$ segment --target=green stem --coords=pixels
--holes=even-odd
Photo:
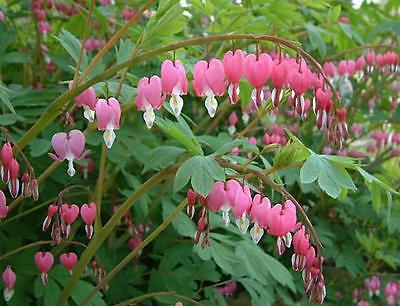
[[[175,174],[178,166],[174,166],[163,170],[154,175],[143,184],[129,197],[125,201],[117,211],[113,215],[100,231],[95,232],[94,236],[87,249],[83,252],[81,257],[74,269],[72,275],[66,284],[62,292],[58,301],[58,305],[61,306],[66,304],[69,296],[87,265],[97,250],[115,227],[123,216],[138,199],[149,190],[167,178]]]
[[[101,206],[103,190],[103,185],[105,178],[105,171],[106,159],[107,151],[106,147],[104,143],[102,143],[101,157],[100,161],[99,174],[97,182],[96,193],[96,197],[95,201],[96,207],[96,212],[97,210],[95,224],[94,226],[96,231],[100,230],[102,226],[101,217]]]
[[[47,240],[45,241],[37,241],[23,246],[13,250],[5,254],[0,257],[0,262],[7,258],[19,253],[27,249],[43,245],[51,244],[55,244],[53,240]],[[60,243],[63,244],[70,244],[77,245],[85,247],[87,246],[83,244],[83,243],[75,241],[69,240],[64,240]]]
[[[142,243],[128,254],[118,265],[114,267],[96,287],[92,289],[80,303],[79,306],[83,306],[94,296],[96,292],[102,288],[122,269],[133,259],[140,254],[140,252],[158,236],[177,216],[179,212],[183,210],[187,204],[187,200],[184,200],[178,205],[171,215],[160,224]]]
[[[186,40],[149,51],[132,57],[128,60],[112,67],[98,74],[91,79],[72,89],[67,91],[56,99],[46,110],[44,113],[28,131],[24,135],[19,141],[18,144],[19,148],[22,149],[45,128],[57,117],[61,108],[71,99],[82,92],[89,87],[115,74],[123,69],[153,56],[181,48],[185,48],[194,45],[208,44],[216,41],[239,40],[249,40],[270,41],[280,45],[283,45],[296,51],[306,59],[314,66],[315,66],[326,82],[332,89],[336,93],[335,89],[326,76],[320,64],[309,54],[303,50],[294,42],[277,37],[268,35],[240,34],[222,34],[220,35],[214,35],[206,37],[195,38]]]
[[[139,302],[147,299],[159,296],[170,296],[178,298],[182,300],[185,300],[192,303],[196,305],[202,305],[202,304],[188,297],[169,291],[170,292],[166,291],[167,292],[154,292],[145,294],[114,305],[115,306],[121,306],[134,305]]]
[[[78,58],[76,69],[74,74],[72,87],[75,87],[79,81],[79,74],[82,61],[84,52],[84,44],[88,36],[90,26],[91,22],[91,16],[94,6],[94,0],[91,0],[90,6],[85,26],[84,33],[82,38],[81,45]]]

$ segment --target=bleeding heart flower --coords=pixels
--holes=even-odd
[[[274,88],[272,91],[271,95],[271,99],[273,102],[275,107],[278,107],[280,100],[282,99],[283,93],[282,89],[285,84],[287,81],[288,67],[285,60],[281,61],[275,61],[274,64],[273,71],[271,77]]]
[[[243,67],[244,75],[247,80],[254,89],[252,93],[252,99],[254,104],[257,108],[261,106],[261,103],[264,98],[262,89],[265,84],[271,75],[273,71],[273,67],[274,65],[272,59],[267,53],[262,53],[257,56],[253,54],[250,54],[246,56],[243,63]]]
[[[2,277],[3,281],[6,286],[6,287],[3,292],[3,295],[6,302],[10,301],[14,293],[14,288],[16,281],[16,275],[14,271],[12,269],[10,265],[8,265],[4,271],[2,275]]]
[[[307,257],[307,253],[311,245],[309,240],[309,236],[306,234],[304,225],[294,234],[293,239],[294,254],[292,256],[292,266],[295,272],[296,271],[301,271],[305,268]]]
[[[54,263],[54,256],[49,252],[37,252],[35,255],[35,261],[36,265],[40,271],[41,273],[41,279],[43,284],[46,285],[48,282],[48,272],[52,267]]]
[[[72,205],[66,204],[62,204],[61,207],[61,217],[65,224],[63,227],[63,232],[67,238],[69,237],[70,233],[71,224],[75,221],[79,214],[79,208],[77,205],[73,204]]]
[[[6,197],[4,193],[0,189],[0,219],[4,219],[7,216],[8,212],[8,208],[6,200]]]
[[[153,76],[150,78],[144,77],[139,81],[138,85],[136,102],[136,106],[138,110],[144,112],[143,117],[148,129],[152,128],[155,118],[154,109],[160,109],[164,102],[164,98],[162,95],[162,84],[161,79],[157,76]]]
[[[236,104],[238,100],[240,90],[239,89],[239,83],[241,78],[243,74],[243,69],[244,53],[239,48],[238,50],[226,52],[224,56],[223,63],[224,69],[227,79],[229,82],[228,92],[231,104]]]
[[[96,211],[97,207],[95,203],[91,202],[93,203],[83,204],[80,211],[80,212],[83,222],[84,220],[85,225],[85,229],[88,239],[92,239],[91,238],[93,234],[93,224],[95,220],[96,216]]]
[[[255,243],[258,243],[262,237],[264,233],[264,231],[267,227],[267,216],[271,208],[270,200],[266,197],[262,197],[260,194],[256,194],[253,199],[250,214],[252,223],[254,223],[254,225],[250,232],[252,238]]]
[[[78,256],[74,252],[70,252],[68,253],[62,253],[59,258],[61,264],[72,274],[72,270],[73,268],[76,264],[78,260]]]
[[[74,98],[75,104],[79,107],[83,107],[84,111],[84,116],[89,122],[93,122],[94,121],[95,113],[95,107],[97,102],[96,93],[93,87],[89,87],[77,96]],[[73,81],[69,81],[69,89],[71,89],[73,85]]]
[[[4,143],[0,152],[1,162],[2,160],[1,171],[1,175],[3,182],[3,183],[7,183],[9,179],[9,172],[13,156],[13,152],[11,144],[7,142],[8,143]]]
[[[69,176],[73,176],[75,174],[75,170],[73,166],[73,160],[79,160],[86,157],[89,153],[89,151],[84,151],[85,141],[85,137],[83,133],[78,130],[71,130],[68,134],[64,133],[57,133],[53,135],[51,143],[54,150],[55,154],[49,152],[49,156],[54,160],[62,161],[67,159],[68,163],[68,168],[67,172]]]
[[[229,134],[232,135],[236,132],[236,124],[238,123],[238,119],[239,120],[237,115],[236,112],[233,111],[230,115],[228,119],[229,126],[228,129]]]
[[[171,96],[169,103],[176,117],[180,115],[183,105],[183,100],[180,95],[186,95],[188,88],[188,80],[187,80],[185,68],[180,60],[176,60],[173,62],[169,60],[165,60],[162,65],[161,70],[161,77],[162,87],[164,94]]]
[[[333,78],[335,74],[335,65],[331,62],[326,62],[323,66],[324,72],[328,77]]]
[[[252,202],[251,194],[250,190],[248,186],[244,186],[239,188],[235,188],[235,190],[230,198],[230,203],[232,207],[232,211],[236,219],[236,223],[238,227],[242,234],[246,233],[249,226],[249,221],[247,216],[250,211],[251,206]]]
[[[218,103],[214,96],[222,96],[225,92],[226,88],[224,68],[223,64],[220,60],[212,59],[209,63],[205,61],[200,61],[195,64],[193,72],[193,85],[196,95],[202,97],[206,97],[205,102],[205,106],[207,110],[210,117],[213,118],[215,115],[218,105]]]
[[[12,197],[15,198],[18,196],[20,184],[19,179],[19,171],[20,167],[18,161],[14,158],[12,158],[9,170],[9,175],[8,188]]]
[[[271,208],[270,212],[267,216],[268,232],[271,235],[278,237],[277,241],[278,251],[280,255],[284,253],[285,249],[285,245],[290,248],[291,242],[291,234],[290,232],[294,230],[296,226],[296,209],[294,203],[287,199],[283,205],[277,204]]]
[[[112,97],[107,99],[99,99],[96,104],[95,109],[96,114],[97,118],[97,127],[99,131],[104,131],[103,138],[107,147],[107,148],[111,148],[115,140],[116,136],[114,130],[118,130],[120,126],[121,114],[121,110],[119,101]]]
[[[48,210],[47,215],[43,223],[42,228],[43,231],[46,231],[50,225],[53,217],[57,212],[58,210],[58,206],[54,204],[50,204],[48,207]]]

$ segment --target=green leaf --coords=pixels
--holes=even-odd
[[[348,24],[339,22],[339,26],[343,31],[347,37],[351,40],[355,39],[359,44],[363,44],[364,43],[363,40],[360,35],[353,30],[352,30]]]
[[[235,265],[239,264],[234,253],[231,250],[231,249],[219,243],[214,240],[213,239],[210,246],[212,256],[215,262],[224,272],[232,275],[235,274]]]
[[[46,139],[40,139],[36,138],[32,140],[29,145],[30,151],[30,155],[31,153],[32,157],[37,157],[42,155],[46,153],[50,150],[51,146],[50,145],[50,141]]]
[[[78,281],[71,294],[72,298],[75,303],[79,304],[94,287],[94,286],[87,282],[86,281],[78,280]],[[93,297],[84,305],[95,306],[106,306],[106,304],[102,298],[102,295],[100,291],[97,291]]]
[[[249,240],[239,242],[236,248],[236,252],[242,260],[242,262],[246,267],[248,271],[250,276],[253,277],[260,282],[264,284],[268,284],[269,275],[264,273],[268,272],[276,281],[282,285],[287,286],[293,291],[296,291],[294,283],[292,276],[288,270],[278,261],[267,253],[266,253],[257,245],[253,243]]]
[[[144,173],[150,170],[159,170],[164,168],[174,163],[177,158],[187,150],[177,147],[171,146],[160,146],[162,147],[157,147],[151,150],[147,155],[145,161],[143,172]]]
[[[196,156],[185,161],[179,168],[176,173],[174,182],[173,189],[175,193],[182,189],[190,180],[191,177],[195,169],[196,160]]]
[[[44,306],[52,306],[57,299],[58,301],[59,296],[61,292],[61,288],[59,286],[55,281],[50,278],[49,279],[48,283],[45,287],[44,294]]]
[[[308,32],[311,44],[314,48],[318,50],[318,51],[322,58],[326,55],[326,46],[321,34],[320,35],[320,31],[319,27],[317,27],[311,24],[305,24],[305,26]]]
[[[210,156],[194,156],[184,162],[178,170],[175,177],[174,186],[174,192],[176,192],[183,188],[191,179],[191,184],[194,190],[204,197],[208,195],[215,180],[222,181],[224,180],[224,171],[222,167]]]
[[[187,124],[185,120],[180,116],[177,122],[173,122],[167,119],[164,119],[157,117],[155,122],[158,127],[165,133],[169,136],[177,141],[181,144],[193,155],[204,155],[203,151],[200,145],[193,134],[190,128]]]
[[[185,237],[188,237],[193,238],[197,229],[195,223],[190,219],[186,213],[182,212],[180,212],[177,216],[172,222],[172,225],[175,230],[181,235]],[[167,201],[163,201],[162,203],[163,213],[163,218],[164,220],[168,218],[174,211],[176,207],[171,203]]]
[[[13,114],[17,114],[16,113],[13,106],[10,101],[10,96],[11,92],[5,85],[0,82],[0,100]]]
[[[61,29],[61,33],[56,38],[67,52],[74,60],[76,63],[78,62],[81,45],[81,43],[73,34],[68,31],[64,29]],[[88,63],[88,59],[85,51],[83,54],[82,61],[80,67],[81,69],[85,69],[87,67]]]
[[[320,158],[315,154],[311,154],[310,156],[303,165],[300,170],[300,179],[301,183],[306,184],[308,184],[313,182],[318,178],[320,169]]]

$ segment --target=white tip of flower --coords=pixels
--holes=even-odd
[[[230,125],[228,128],[228,131],[229,135],[233,135],[236,131],[236,127],[234,125]]]
[[[242,119],[245,125],[246,124],[249,122],[249,114],[247,113],[243,113],[242,118]]]
[[[312,102],[314,115],[316,115],[316,99],[314,95]]]
[[[144,120],[148,129],[151,129],[155,120],[155,115],[154,111],[152,107],[148,107],[150,108],[147,108],[143,115]]]
[[[276,101],[275,100],[276,93],[276,89],[274,88],[271,93],[270,97],[272,102]]]
[[[222,213],[223,218],[225,226],[227,227],[230,223],[229,212],[229,210],[223,210]]]
[[[210,117],[213,118],[214,118],[215,115],[217,110],[218,104],[217,100],[216,100],[214,95],[210,95],[212,96],[207,96],[206,100],[205,101],[205,106],[207,110]]]
[[[239,229],[242,234],[246,234],[248,228],[250,223],[249,222],[248,217],[247,219],[245,212],[240,219],[236,219],[236,223]]]
[[[289,231],[284,237],[283,235],[283,240],[287,248],[290,248],[292,241],[292,235]]]
[[[8,290],[8,288],[5,288],[3,292],[3,296],[5,301],[8,302],[10,301],[14,294],[14,290]]]
[[[110,149],[112,146],[116,138],[116,135],[113,129],[106,129],[103,134],[103,138],[105,142],[107,148]]]
[[[73,159],[69,160],[68,161],[68,167],[67,171],[68,175],[72,177],[73,176],[74,176],[76,171],[75,170],[73,164]]]
[[[264,233],[264,229],[260,228],[258,224],[256,222],[250,231],[250,234],[254,243],[258,244],[258,243],[261,239]]]
[[[88,106],[84,105],[83,104],[84,112],[84,118],[85,118],[90,122],[94,122],[95,116],[95,111],[90,109]]]
[[[183,100],[181,96],[179,95],[173,94],[170,99],[169,103],[171,108],[172,108],[174,114],[177,118],[179,116],[182,110],[183,106]]]

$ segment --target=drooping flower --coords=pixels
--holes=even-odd
[[[245,57],[243,64],[243,69],[244,75],[247,80],[253,88],[252,97],[253,102],[257,109],[259,108],[264,98],[262,89],[272,73],[274,65],[272,59],[267,53],[262,53],[257,56],[253,54],[250,54]]]
[[[338,109],[337,108],[336,112],[338,119],[338,126],[339,134],[341,138],[346,139],[348,135],[348,130],[346,116],[347,116],[347,112],[346,108],[343,107]]]
[[[42,228],[43,231],[46,231],[51,224],[53,216],[57,213],[58,209],[58,206],[54,204],[50,204],[48,207],[48,210],[47,215],[43,223]]]
[[[372,51],[367,54],[366,62],[367,60],[367,71],[369,72],[373,72],[374,68],[375,61],[376,57],[374,52]]]
[[[15,198],[18,196],[20,184],[19,179],[19,173],[20,167],[18,162],[14,157],[11,161],[9,172],[9,175],[8,188],[12,197]]]
[[[93,233],[93,224],[95,220],[96,216],[97,207],[95,203],[91,202],[93,203],[83,204],[80,210],[81,217],[85,224],[85,229],[87,238],[91,240]]]
[[[95,109],[97,120],[97,127],[99,131],[104,131],[103,136],[107,148],[111,148],[115,140],[116,136],[114,130],[119,129],[120,125],[121,115],[121,111],[120,104],[118,100],[112,97],[106,99],[99,99],[96,104]]]
[[[292,201],[286,200],[283,205],[279,204],[274,205],[269,212],[267,216],[268,232],[271,235],[278,237],[277,242],[278,252],[281,256],[285,250],[285,246],[290,247],[292,239],[291,232],[295,230],[296,224],[296,210],[295,206]]]
[[[290,69],[288,73],[288,82],[292,90],[292,97],[294,101],[294,106],[298,113],[303,114],[305,113],[306,103],[304,95],[308,88],[312,87],[313,83],[313,76],[311,72],[307,67],[305,62],[302,59],[299,64]]]
[[[79,214],[79,208],[78,206],[74,204],[70,205],[65,203],[61,205],[61,207],[60,214],[61,212],[61,217],[64,222],[62,230],[67,239],[68,238],[70,234],[71,228],[71,224],[75,221]]]
[[[271,208],[270,200],[266,197],[262,197],[260,194],[256,194],[253,199],[250,214],[252,223],[254,223],[254,225],[250,231],[250,235],[255,243],[258,243],[262,237],[265,231],[263,230],[267,228],[267,216]]]
[[[194,216],[195,212],[195,206],[198,195],[194,190],[190,188],[187,192],[187,203],[188,201],[187,210],[187,214],[191,220]]]
[[[274,88],[272,91],[271,95],[271,99],[273,102],[275,107],[277,107],[283,95],[283,91],[282,89],[285,84],[287,81],[288,67],[285,60],[282,61],[278,61],[274,62],[273,72],[272,73],[271,77]]]
[[[54,256],[49,252],[37,252],[35,255],[35,261],[36,265],[41,273],[41,279],[43,284],[46,285],[48,282],[48,273],[49,271],[52,267],[54,263]]]
[[[326,62],[323,66],[324,72],[329,78],[333,78],[335,74],[335,65],[331,62]]]
[[[169,103],[173,111],[175,116],[179,116],[181,112],[183,105],[183,100],[181,95],[187,95],[188,85],[188,80],[187,80],[185,68],[180,60],[176,60],[173,62],[169,60],[165,60],[161,67],[161,75],[162,89],[165,94],[171,96]]]
[[[74,160],[79,160],[85,157],[89,154],[89,150],[84,152],[85,140],[85,136],[81,131],[77,130],[71,130],[68,134],[63,132],[54,134],[51,141],[52,146],[56,154],[48,153],[50,157],[54,160],[62,161],[67,160],[68,162],[68,168],[67,172],[69,176],[73,176],[75,174],[75,170],[73,164]]]
[[[294,254],[292,256],[292,266],[295,272],[296,271],[302,271],[304,268],[306,263],[307,257],[307,252],[311,245],[309,240],[309,236],[306,234],[304,225],[294,234],[293,239]]]
[[[216,59],[211,59],[209,63],[203,60],[196,63],[194,67],[193,74],[193,85],[196,95],[200,97],[206,97],[205,102],[205,106],[207,110],[210,117],[213,118],[215,115],[218,105],[218,103],[215,96],[222,96],[225,92],[226,88],[224,68],[223,64],[220,60]]]
[[[384,293],[388,306],[395,306],[396,304],[396,298],[398,291],[398,287],[396,282],[388,282],[386,286],[385,285],[385,289]]]
[[[76,264],[78,260],[78,258],[77,254],[73,252],[68,252],[70,253],[62,253],[59,258],[61,264],[72,274],[72,270],[73,268]]]
[[[314,112],[316,113],[317,119],[317,126],[319,129],[327,127],[329,120],[329,114],[331,110],[332,105],[331,98],[331,92],[327,89],[325,90],[321,88],[316,91],[315,99],[316,97],[316,102],[314,105]]]
[[[364,300],[362,300],[358,302],[357,305],[358,306],[369,306],[369,303],[366,301]]]
[[[381,284],[379,276],[372,276],[371,278],[367,279],[365,279],[364,284],[364,288],[367,290],[370,297],[377,296],[379,297]]]
[[[0,152],[1,162],[2,160],[1,171],[1,175],[3,182],[3,183],[7,183],[9,179],[9,172],[13,155],[13,151],[10,143],[6,142],[8,143],[4,143]]]
[[[227,194],[228,181],[227,183],[223,182],[215,182],[210,193],[209,194],[207,198],[207,206],[211,211],[216,212],[222,210],[223,214],[223,218],[226,225],[228,225],[230,221],[229,218],[229,211],[231,207]],[[233,183],[228,183],[231,184]]]
[[[6,200],[6,197],[4,193],[0,189],[0,219],[4,219],[7,216],[8,212],[8,208]]]
[[[45,40],[47,36],[47,35],[51,30],[51,26],[48,22],[44,21],[39,21],[37,25],[38,30],[43,36]]]
[[[244,234],[246,233],[250,223],[247,216],[250,212],[252,201],[251,194],[250,190],[248,186],[244,186],[235,189],[235,192],[232,192],[232,195],[227,194],[232,207],[232,211],[236,219],[236,223],[241,233]]]
[[[231,104],[236,104],[238,100],[240,90],[239,89],[239,84],[240,80],[243,75],[243,70],[244,52],[239,49],[233,51],[229,51],[225,53],[223,61],[224,70],[229,84],[228,88],[228,92]]]
[[[147,128],[152,128],[155,118],[154,109],[160,109],[163,104],[164,100],[162,93],[162,84],[161,79],[157,76],[153,76],[150,78],[144,77],[139,81],[137,91],[136,106],[138,110],[144,112],[143,117],[146,124]]]
[[[83,107],[84,111],[84,116],[89,122],[93,122],[95,117],[95,107],[97,102],[96,93],[93,87],[89,87],[77,96],[74,99],[76,106],[81,107]],[[73,86],[73,82],[71,80],[69,83],[69,88],[70,90]]]
[[[16,275],[11,266],[9,264],[4,271],[2,275],[2,277],[3,281],[6,286],[6,287],[3,292],[3,295],[6,302],[10,301],[14,293],[14,288],[16,281]]]
[[[239,120],[237,115],[236,112],[233,111],[228,118],[228,121],[229,125],[228,130],[229,134],[232,135],[236,132],[236,124],[238,123],[238,119]]]

